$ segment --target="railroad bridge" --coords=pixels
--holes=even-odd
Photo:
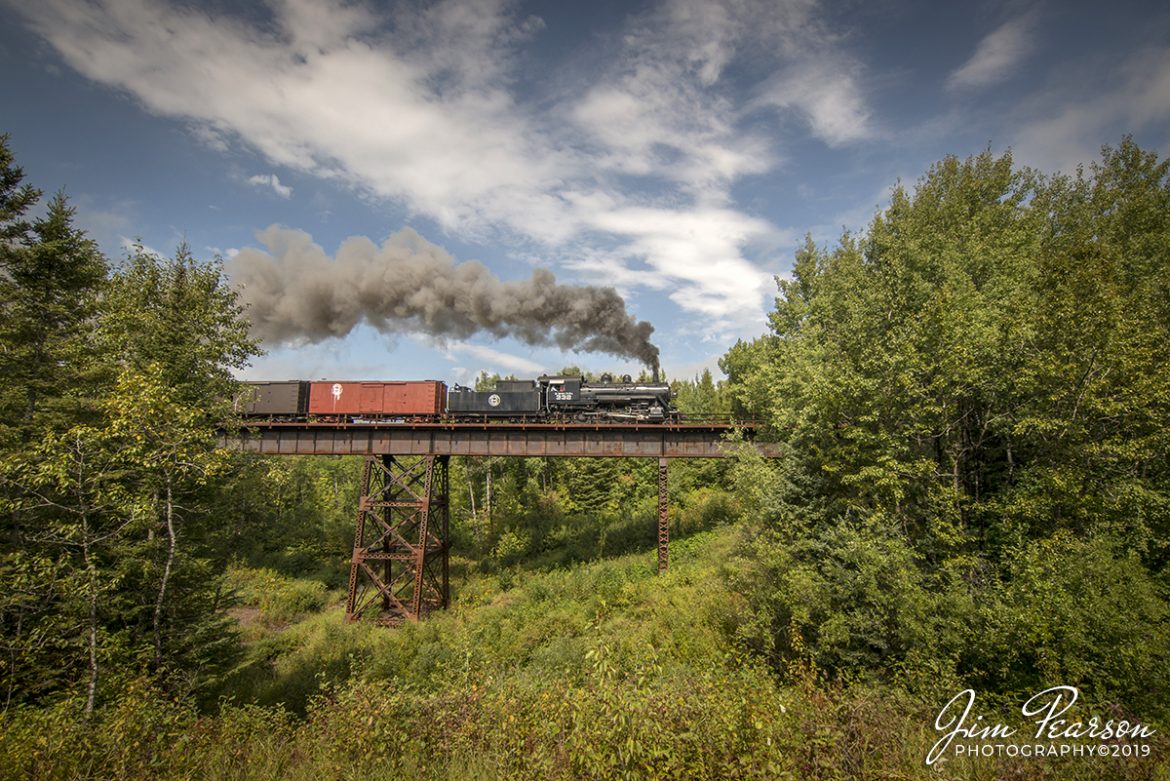
[[[346,607],[347,620],[356,621],[373,608],[380,623],[391,624],[417,620],[429,611],[449,606],[449,546],[448,469],[450,457],[584,457],[657,458],[658,462],[658,570],[663,573],[668,566],[669,544],[667,475],[669,459],[727,457],[737,449],[727,438],[733,432],[767,458],[779,455],[778,444],[755,441],[757,426],[727,422],[643,423],[520,423],[462,422],[365,422],[361,423],[271,422],[251,423],[235,436],[223,436],[223,445],[262,455],[362,455],[364,460]]]

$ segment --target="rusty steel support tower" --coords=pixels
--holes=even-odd
[[[372,606],[376,606],[378,623],[394,625],[407,621],[416,621],[431,610],[447,608],[449,600],[449,541],[448,476],[449,456],[435,455],[407,458],[388,455],[370,455],[364,461],[346,608],[347,621],[357,621]]]
[[[662,574],[667,570],[669,554],[668,491],[668,459],[663,457],[658,459],[658,573]]]

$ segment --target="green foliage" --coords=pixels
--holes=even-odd
[[[701,418],[705,416],[725,416],[730,414],[732,401],[727,389],[727,383],[723,381],[715,382],[709,369],[705,369],[692,380],[676,380],[670,383],[671,390],[678,408],[682,413],[693,418]]]
[[[756,610],[743,635],[782,667],[799,660],[839,675],[880,676],[925,694],[963,683],[1004,694],[1068,683],[1151,715],[1164,713],[1166,674],[1166,572],[1170,526],[1170,396],[1170,164],[1126,141],[1077,177],[1047,177],[1013,167],[1010,155],[947,159],[932,168],[912,193],[900,186],[863,236],[845,235],[831,251],[807,243],[798,253],[792,279],[781,280],[770,335],[734,347],[723,360],[737,406],[767,416],[785,443],[785,456],[773,470],[742,460],[737,470],[772,482],[745,503],[758,511],[756,534],[741,573]]]
[[[969,668],[968,679],[1006,686],[1009,691],[1025,692],[1038,681],[1058,681],[1076,686],[1094,701],[1119,698],[1136,713],[1161,715],[1166,713],[1165,693],[1159,682],[1170,680],[1170,612],[1165,583],[1143,566],[1139,557],[1106,537],[1079,538],[1060,532],[1015,551],[1008,560],[1005,573],[976,611],[975,629],[961,658],[961,668]]]
[[[65,425],[78,419],[84,410],[84,397],[93,392],[92,343],[97,294],[106,277],[106,262],[93,241],[73,226],[74,210],[61,192],[48,201],[46,216],[33,220],[24,245],[7,245],[0,253],[0,342],[6,346],[0,353],[0,376],[4,381],[0,398],[5,426],[13,426],[20,439],[30,440],[35,426]]]
[[[227,572],[228,583],[236,592],[242,604],[257,608],[265,622],[274,624],[292,621],[319,610],[325,606],[328,596],[326,585],[318,581],[285,577],[270,569],[233,566]]]
[[[393,772],[400,777],[647,778],[777,777],[784,759],[777,739],[784,724],[784,700],[766,671],[728,656],[721,638],[726,590],[716,573],[736,534],[728,529],[692,538],[681,550],[670,575],[657,579],[648,554],[535,575],[513,590],[485,589],[483,601],[392,632],[370,625],[345,625],[334,610],[268,635],[252,647],[253,661],[229,687],[238,700],[248,698],[247,675],[259,686],[250,695],[261,702],[282,701],[305,710],[305,721],[291,720],[284,708],[226,705],[217,716],[201,717],[163,692],[131,682],[97,712],[93,730],[84,726],[69,708],[18,709],[0,717],[0,775],[56,777],[92,773],[95,777],[214,778],[223,773],[260,777],[344,778],[371,772]],[[231,574],[248,601],[292,585],[269,571],[237,569]],[[267,660],[271,676],[265,683],[255,679],[257,659]]]
[[[207,497],[209,515],[232,519],[232,523],[202,529],[201,542],[215,559],[224,563],[236,559],[252,567],[272,569],[284,575],[317,579],[332,588],[343,586],[347,579],[354,532],[354,516],[361,466],[360,458],[325,459],[310,457],[261,458],[236,454],[215,493]]]
[[[0,715],[0,776],[7,778],[341,779],[386,774],[405,779],[891,778],[932,779],[939,772],[922,761],[937,735],[930,726],[937,709],[895,688],[823,682],[808,665],[794,664],[787,688],[758,663],[731,652],[725,633],[736,626],[736,595],[718,575],[737,539],[737,528],[693,535],[675,547],[670,574],[656,577],[647,554],[531,575],[517,588],[501,589],[481,580],[480,600],[461,598],[455,611],[391,632],[371,625],[345,625],[336,610],[315,616],[259,639],[251,653],[271,666],[265,686],[249,693],[238,679],[229,689],[236,696],[213,714],[202,714],[158,688],[132,679],[85,725],[74,707],[17,708]],[[1148,778],[1164,767],[1165,740],[1155,738],[1155,759],[1104,765],[1080,761],[951,760],[944,769],[953,778]],[[292,706],[248,704],[249,697]]]
[[[203,498],[221,481],[229,462],[215,450],[215,429],[225,421],[234,383],[230,373],[255,351],[239,309],[216,264],[199,264],[184,247],[172,261],[137,250],[113,276],[93,242],[73,226],[74,211],[61,194],[48,201],[43,217],[25,216],[41,193],[25,185],[4,143],[0,143],[0,456],[0,564],[11,586],[0,601],[5,706],[78,696],[87,715],[128,680],[147,674],[173,692],[199,692],[234,665],[239,650],[217,569],[208,564],[199,540],[213,537],[216,523],[232,523],[203,512]]]
[[[323,680],[344,681],[352,670],[361,670],[370,681],[394,680],[407,687],[433,689],[453,680],[485,680],[516,674],[576,681],[586,668],[585,654],[599,643],[608,646],[608,663],[624,675],[635,671],[648,654],[689,667],[723,663],[726,586],[719,576],[720,563],[735,540],[735,531],[697,535],[689,550],[681,549],[665,579],[656,575],[652,552],[535,573],[466,574],[454,580],[454,609],[389,632],[375,625],[345,623],[337,607],[261,639],[249,652],[257,665],[244,672],[231,690],[239,697],[301,709]]]
[[[174,258],[161,258],[137,244],[111,281],[104,306],[100,346],[114,364],[144,373],[150,364],[161,368],[163,380],[181,394],[184,401],[203,410],[215,423],[224,419],[238,388],[230,370],[245,368],[250,357],[259,353],[258,345],[249,335],[250,326],[237,301],[236,293],[228,286],[219,260],[208,263],[197,261],[185,245],[179,245]]]
[[[36,702],[73,682],[76,671],[58,664],[61,658],[76,658],[80,637],[75,616],[59,608],[68,598],[70,568],[67,561],[52,558],[42,552],[6,551],[0,561],[0,581],[5,585],[0,594],[0,679],[3,683],[2,697],[5,708],[23,700]]]

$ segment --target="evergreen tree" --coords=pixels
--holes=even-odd
[[[95,627],[89,612],[76,610],[77,581],[87,583],[91,597],[98,582],[91,542],[98,540],[88,531],[101,527],[105,520],[87,510],[86,469],[72,457],[90,456],[92,441],[86,436],[63,439],[89,416],[99,363],[92,351],[96,306],[106,271],[105,261],[92,242],[73,226],[74,211],[61,193],[49,201],[45,215],[31,220],[27,214],[40,197],[40,191],[22,183],[24,173],[15,165],[5,137],[0,137],[0,453],[0,566],[6,583],[13,583],[0,600],[0,633],[4,638],[5,702],[41,696],[70,681],[69,670],[86,667],[61,664],[77,647],[80,626]],[[51,475],[65,464],[74,464],[69,487]]]
[[[250,325],[225,278],[219,258],[204,264],[195,259],[186,245],[179,246],[173,259],[158,257],[138,244],[112,279],[103,312],[101,347],[115,365],[144,373],[154,364],[167,384],[176,389],[179,399],[205,411],[208,419],[220,423],[238,387],[231,370],[244,368],[252,356],[259,353],[258,343],[249,336]]]
[[[7,263],[8,253],[24,245],[27,241],[30,224],[25,217],[26,212],[41,198],[42,192],[28,184],[22,184],[24,177],[23,169],[15,165],[15,159],[9,147],[9,134],[2,134],[0,138],[0,250]]]
[[[77,419],[83,398],[93,393],[94,358],[92,351],[97,296],[108,272],[105,260],[94,243],[72,224],[75,211],[60,192],[49,201],[46,215],[32,222],[27,245],[9,250],[4,258],[4,274],[0,279],[0,340],[5,346],[0,371],[6,379],[4,395],[5,419],[14,422],[27,440],[39,413],[56,406],[56,420],[41,421],[60,428]]]

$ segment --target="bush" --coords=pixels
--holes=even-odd
[[[269,624],[290,622],[324,607],[329,599],[325,584],[318,581],[286,577],[273,570],[264,568],[251,568],[234,565],[227,572],[229,582],[236,591],[241,602],[245,605],[258,608],[264,621]]]
[[[1170,707],[1158,682],[1170,681],[1170,613],[1164,587],[1142,565],[1137,555],[1124,549],[1109,537],[1077,538],[1061,533],[1019,549],[1006,563],[1004,579],[990,587],[981,602],[979,628],[963,654],[962,671],[970,682],[995,691],[1031,693],[1056,684],[1077,686],[1092,701],[1122,703],[1140,718],[1164,718],[1170,715]]]

